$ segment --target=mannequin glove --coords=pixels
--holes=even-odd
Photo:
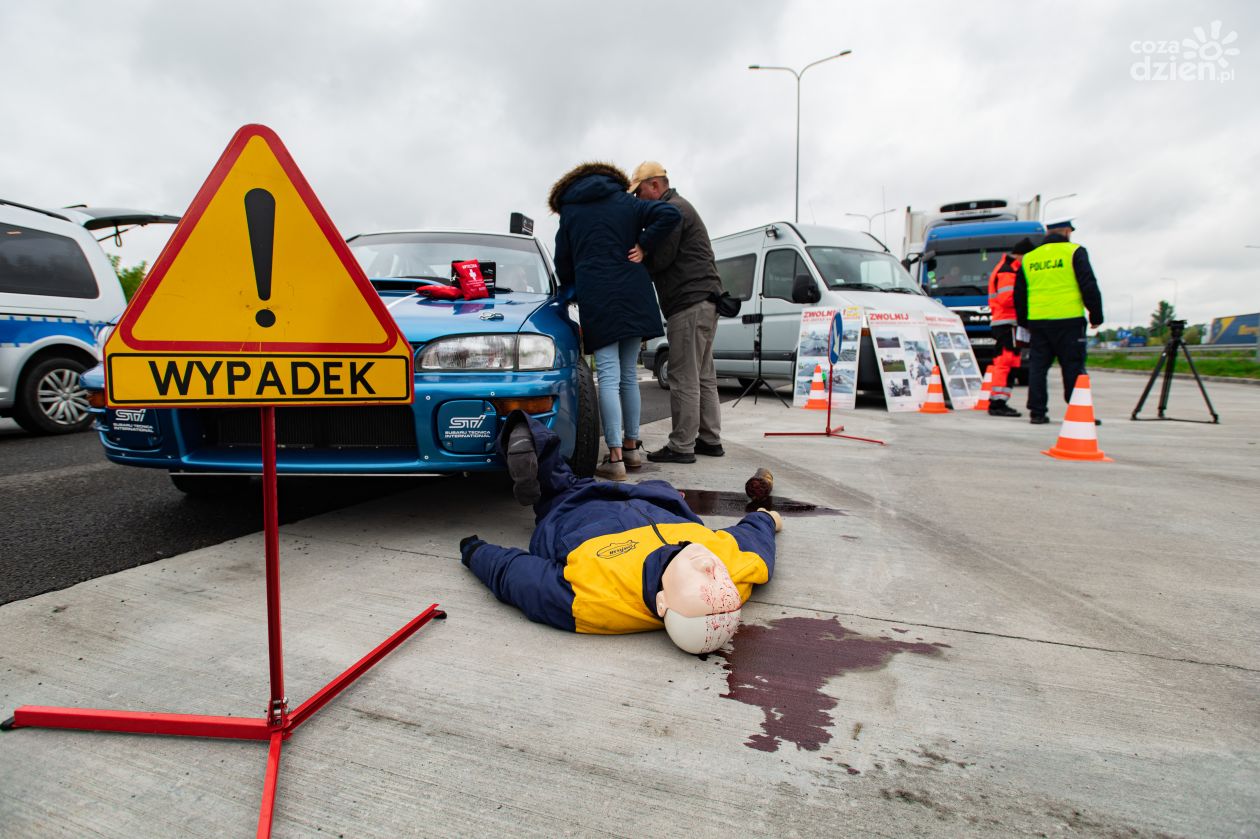
[[[783,525],[781,516],[777,511],[769,510],[765,508],[758,508],[757,512],[763,512],[770,516],[773,520],[775,533],[781,532]]]
[[[487,543],[475,534],[462,538],[459,544],[462,562],[465,566],[469,565],[471,557],[477,548]]]

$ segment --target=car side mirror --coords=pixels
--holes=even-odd
[[[910,270],[911,266],[922,260],[923,253],[919,252],[913,252],[908,254],[900,261],[903,267],[908,271]]]
[[[807,274],[795,275],[792,287],[792,302],[799,304],[813,304],[819,302],[821,294],[812,277]]]

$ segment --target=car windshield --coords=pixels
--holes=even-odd
[[[494,263],[496,272],[495,283],[497,288],[514,292],[551,293],[552,285],[546,265],[533,239],[489,234],[461,233],[383,233],[358,236],[347,243],[368,277],[374,279],[397,278],[450,280],[452,262],[475,259],[482,263]]]
[[[938,253],[926,263],[927,290],[935,297],[987,295],[990,274],[1003,257],[1003,251],[982,250],[968,252]]]
[[[917,294],[923,293],[899,262],[889,254],[852,248],[815,246],[806,249],[829,288],[836,289],[846,287],[861,290],[884,291]]]

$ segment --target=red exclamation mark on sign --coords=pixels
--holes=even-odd
[[[245,195],[245,210],[257,291],[260,300],[269,301],[271,294],[275,211],[275,198],[266,189],[254,188]],[[265,328],[270,327],[276,323],[276,316],[270,309],[260,308],[255,315],[256,323]]]

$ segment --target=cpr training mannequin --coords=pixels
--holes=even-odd
[[[782,528],[778,513],[762,510],[748,514],[732,527],[711,531],[687,505],[680,492],[665,481],[601,482],[574,475],[559,453],[560,440],[553,432],[521,412],[511,414],[499,442],[513,478],[517,500],[534,505],[537,523],[528,550],[495,546],[471,535],[460,542],[462,560],[501,601],[518,607],[529,619],[570,631],[598,634],[623,634],[665,628],[672,641],[687,653],[705,653],[719,648],[736,633],[742,605],[750,597],[753,585],[768,582],[774,570],[775,533]]]

